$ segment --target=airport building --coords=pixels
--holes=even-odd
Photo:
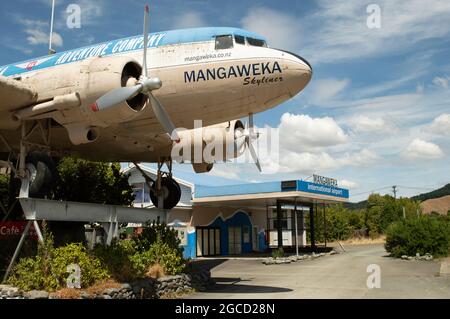
[[[325,218],[325,205],[348,202],[350,191],[337,187],[334,180],[317,177],[313,182],[300,180],[242,184],[241,185],[212,187],[195,185],[189,182],[175,178],[183,191],[179,205],[170,211],[166,221],[168,225],[177,229],[184,249],[185,258],[238,255],[262,252],[281,247],[286,251],[294,251],[307,248],[313,249],[317,248],[315,237],[315,222],[320,218]],[[134,205],[140,208],[153,208],[150,198],[149,190],[141,173],[136,167],[132,166],[124,171],[130,175],[129,182],[135,190],[136,197]],[[142,169],[153,179],[156,175],[156,170],[143,166]]]

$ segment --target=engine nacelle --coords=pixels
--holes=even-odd
[[[73,125],[67,125],[65,126],[67,130],[69,137],[71,141],[74,145],[86,144],[94,142],[98,139],[99,135],[98,128],[75,124]]]
[[[89,118],[97,124],[100,122],[102,127],[131,120],[137,116],[146,107],[148,99],[146,95],[140,94],[127,101],[99,112],[92,112],[91,105],[101,96],[108,92],[121,87],[135,85],[142,72],[140,64],[131,57],[98,57],[87,61],[88,78],[87,83],[83,92],[83,113]]]
[[[213,169],[213,165],[215,164],[209,163],[196,163],[198,164],[193,163],[192,165],[195,172],[195,173],[200,174],[204,173],[208,173]]]
[[[193,163],[195,171],[211,171],[212,165],[210,167],[206,164],[212,164],[218,162],[222,162],[239,157],[245,150],[244,138],[240,138],[244,129],[243,123],[239,120],[232,121],[202,128],[198,128],[190,130],[178,131],[178,135],[180,138],[180,142],[174,145],[172,152],[172,158],[180,163],[187,162]]]

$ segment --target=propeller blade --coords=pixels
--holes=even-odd
[[[142,83],[134,86],[128,87],[124,87],[118,88],[108,92],[102,96],[93,104],[92,103],[91,109],[95,112],[101,111],[121,103],[131,98],[137,94],[142,90],[143,86]]]
[[[262,170],[259,159],[258,158],[257,154],[253,146],[250,142],[247,141],[247,145],[250,151],[250,153],[259,171],[262,172]]]
[[[175,126],[171,120],[168,114],[157,98],[150,92],[148,94],[151,104],[153,110],[156,117],[159,122],[163,127],[166,132],[170,136],[172,140],[177,141],[180,139],[176,131],[176,127]]]
[[[147,5],[145,6],[144,17],[144,26],[143,33],[144,39],[143,58],[143,62],[142,66],[143,70],[143,74],[146,78],[148,77],[147,60],[148,39],[149,31],[149,6]]]

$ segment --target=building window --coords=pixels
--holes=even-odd
[[[146,183],[137,183],[139,184],[134,184],[132,185],[134,196],[135,194],[134,204],[147,204],[151,203],[150,193],[149,188]]]
[[[223,36],[217,36],[215,42],[215,49],[218,50],[230,49],[233,48],[233,39],[232,35],[225,35]]]

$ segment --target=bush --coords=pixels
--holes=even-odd
[[[418,253],[422,255],[429,253],[436,257],[447,256],[449,252],[450,238],[450,224],[447,218],[427,216],[420,216],[422,217],[408,219],[399,221],[392,224],[388,227],[385,248],[393,257],[400,257],[403,255],[414,256]]]
[[[186,265],[185,261],[181,255],[179,248],[175,249],[166,243],[161,240],[157,240],[154,244],[152,244],[148,252],[144,253],[152,265],[158,264],[162,266],[165,274],[172,275],[176,275],[184,271]]]
[[[26,291],[33,290],[41,290],[54,291],[66,287],[67,279],[70,274],[67,271],[67,266],[74,264],[79,264],[81,271],[81,286],[84,288],[109,277],[108,273],[105,269],[100,260],[88,254],[85,248],[82,244],[71,244],[64,247],[57,248],[53,248],[53,238],[50,233],[45,235],[46,240],[44,244],[39,244],[37,256],[30,258],[22,258],[14,269],[12,274],[8,281],[8,283],[18,287]]]
[[[52,257],[51,268],[53,273],[59,281],[59,287],[65,287],[69,274],[66,267],[72,264],[76,264],[80,267],[81,273],[81,287],[88,287],[99,281],[109,278],[109,274],[100,260],[100,259],[90,255],[82,244],[78,243],[73,243],[66,246],[55,249]]]
[[[280,258],[284,257],[284,251],[282,247],[280,247],[277,249],[272,251],[272,254],[271,254],[274,259]]]
[[[125,240],[119,241],[114,239],[110,246],[98,245],[93,249],[93,254],[100,259],[107,268],[112,277],[118,281],[127,282],[135,280],[144,277],[146,271],[149,264],[149,262],[143,259],[141,255],[138,251],[137,246],[133,240]]]
[[[139,243],[143,244],[139,246],[135,240],[131,240],[113,241],[110,246],[97,245],[93,251],[94,255],[103,261],[112,277],[119,281],[126,282],[132,281],[146,276],[152,266],[159,264],[163,269],[165,274],[172,275],[181,273],[185,267],[185,262],[179,249],[175,249],[160,239],[158,239],[147,248],[140,240]]]
[[[160,238],[162,242],[166,243],[170,248],[179,250],[181,256],[183,251],[180,247],[181,242],[175,229],[168,227],[165,224],[157,222],[156,223],[148,222],[145,226],[142,232],[139,236],[134,237],[134,240],[138,247],[138,250],[142,252],[149,250],[152,244],[157,242],[158,238]]]

